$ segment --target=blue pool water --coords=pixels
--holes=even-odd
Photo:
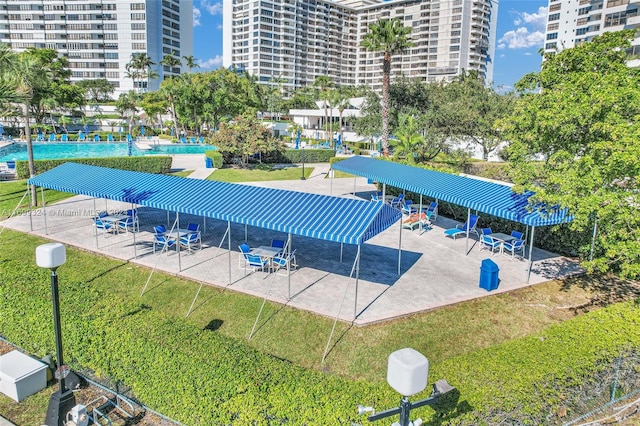
[[[127,143],[33,143],[34,159],[38,160],[51,159],[82,158],[109,157],[127,156],[128,152]],[[138,150],[134,144],[132,148],[132,155],[135,156],[171,154],[199,154],[209,150],[216,149],[213,145],[170,144],[154,145],[150,144],[151,150]],[[0,149],[0,162],[15,160],[28,160],[26,143],[21,142],[17,142]]]

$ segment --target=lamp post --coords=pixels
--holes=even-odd
[[[306,145],[306,143],[307,142],[303,141],[299,144],[301,145],[302,153],[302,171],[301,180],[305,180],[306,179],[305,174],[305,158],[304,149]]]
[[[399,414],[399,421],[391,426],[417,426],[422,425],[422,420],[410,421],[410,409],[435,404],[440,397],[455,389],[443,379],[434,383],[431,397],[412,403],[408,400],[408,396],[416,394],[425,389],[428,379],[429,362],[425,356],[412,348],[405,348],[394,352],[390,355],[388,360],[387,381],[391,387],[403,396],[399,407],[376,413],[373,407],[358,406],[358,411],[360,415],[370,412],[374,413],[368,417],[369,422]]]
[[[57,268],[66,262],[66,250],[64,245],[60,243],[50,243],[41,245],[36,248],[36,262],[38,266],[51,270],[51,284],[54,324],[54,329],[56,346],[57,368],[54,375],[59,382],[59,391],[51,395],[45,421],[46,426],[64,426],[66,419],[66,415],[75,404],[75,398],[72,391],[68,390],[65,385],[65,379],[69,373],[69,367],[64,365],[63,358],[62,341],[60,320],[59,301]]]

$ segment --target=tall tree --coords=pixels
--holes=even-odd
[[[189,69],[190,74],[194,68],[199,68],[200,66],[198,63],[196,58],[192,55],[188,56],[183,56],[186,65]]]
[[[627,67],[629,42],[635,35],[634,30],[614,33],[606,33],[587,42],[553,55],[546,55],[540,72],[526,75],[515,87],[522,92],[511,115],[500,124],[512,142],[509,148],[509,157],[513,164],[513,177],[518,189],[530,189],[536,192],[535,200],[568,208],[574,219],[570,226],[576,230],[591,229],[597,220],[598,230],[593,260],[582,262],[589,270],[616,271],[629,278],[640,278],[640,216],[637,211],[640,204],[640,98],[640,69]],[[588,260],[591,247],[586,241],[579,251]],[[545,159],[541,168],[533,160],[541,157]]]
[[[320,98],[323,102],[325,114],[324,131],[325,141],[328,141],[327,129],[328,123],[328,92],[331,87],[333,87],[333,83],[330,77],[326,75],[320,75],[315,78],[313,86],[319,91]]]
[[[122,117],[128,117],[128,130],[130,134],[132,134],[135,122],[137,112],[138,112],[137,106],[143,95],[133,90],[128,91],[130,92],[120,94],[119,98],[116,102],[116,108]]]
[[[170,105],[171,114],[175,133],[176,137],[179,134],[175,106],[174,96],[173,89],[175,85],[170,82],[165,84],[166,80],[161,83],[160,90],[167,95]],[[171,68],[181,65],[181,61],[173,55],[165,55],[160,62],[161,65]],[[169,80],[173,78],[172,75]]]
[[[130,60],[125,66],[126,70],[126,76],[132,79],[135,91],[146,91],[149,79],[157,78],[157,72],[151,68],[155,64],[146,53],[132,53]]]
[[[386,20],[388,19],[382,19],[375,23],[372,23],[369,27],[369,31],[364,37],[361,44],[366,50],[376,52],[383,52],[382,106],[381,104],[382,125],[382,148],[385,156],[388,156],[389,139],[389,93],[391,69],[391,58],[393,54],[400,53],[414,45],[409,38],[412,29],[403,25],[402,21],[398,19]]]
[[[355,94],[355,88],[351,86],[341,86],[331,92],[331,103],[338,109],[339,115],[339,122],[340,140],[344,142],[343,127],[343,116],[344,110],[350,106],[351,99]]]

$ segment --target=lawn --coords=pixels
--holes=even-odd
[[[221,169],[216,170],[206,179],[211,180],[227,182],[255,182],[279,180],[299,180],[302,175],[302,168],[294,165],[282,167],[276,167],[271,164],[258,164],[243,168],[226,166]],[[309,178],[313,171],[313,167],[305,167],[304,172],[305,178]]]
[[[61,284],[61,303],[63,311],[73,300],[96,297],[96,315],[103,300],[120,300],[140,304],[150,313],[157,312],[177,323],[185,322],[199,330],[210,330],[244,346],[269,355],[273,359],[338,376],[355,383],[363,380],[384,389],[388,354],[400,348],[412,347],[426,355],[436,375],[440,366],[447,365],[455,370],[456,360],[483,350],[506,351],[501,345],[512,343],[523,337],[535,335],[563,322],[622,299],[637,296],[638,291],[622,291],[633,287],[621,282],[583,277],[573,278],[562,282],[554,281],[503,294],[494,295],[367,327],[356,327],[340,322],[336,334],[337,340],[325,363],[321,365],[321,358],[333,320],[268,302],[262,316],[267,322],[251,340],[246,340],[261,303],[260,299],[228,290],[204,286],[196,309],[188,319],[184,316],[199,284],[157,272],[149,290],[140,299],[140,292],[149,274],[147,268],[96,255],[68,247],[67,263],[59,269]],[[29,282],[37,278],[46,291],[47,274],[29,262],[19,262],[15,259],[32,259],[35,247],[46,240],[6,229],[0,238],[3,245],[11,246],[11,251],[0,251],[0,264],[12,266],[0,272],[0,277],[10,284],[3,293],[11,300],[17,297],[10,292],[14,282]],[[65,344],[73,348],[75,339],[84,339],[88,336],[65,334]],[[48,318],[50,306],[46,294],[34,306],[41,306]],[[44,412],[46,398],[36,398],[28,404],[39,402],[40,408],[28,408],[37,413]],[[23,424],[38,424],[42,416],[38,414],[32,419],[22,419]],[[27,342],[34,337],[27,330],[17,333]],[[47,327],[36,327],[39,336],[51,334]],[[9,401],[0,398],[0,413],[4,412]],[[42,347],[29,347],[23,342],[18,342],[33,352],[43,351]],[[0,334],[5,334],[5,329],[0,326]]]
[[[0,182],[0,220],[9,217],[14,211],[24,195],[27,189],[26,180],[16,180],[14,181]],[[49,204],[74,196],[74,194],[45,189],[44,194],[45,201]],[[15,214],[25,214],[28,210],[28,200],[25,196]],[[37,195],[38,203],[41,203],[42,197],[39,187],[37,189]]]

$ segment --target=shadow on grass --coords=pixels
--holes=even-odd
[[[612,275],[579,275],[581,276],[570,277],[564,280],[561,286],[561,290],[568,291],[573,287],[578,287],[592,294],[590,300],[584,303],[570,307],[575,314],[588,312],[592,309],[604,307],[612,304],[629,300],[635,299],[636,303],[640,303],[640,284],[636,282],[625,280]]]

